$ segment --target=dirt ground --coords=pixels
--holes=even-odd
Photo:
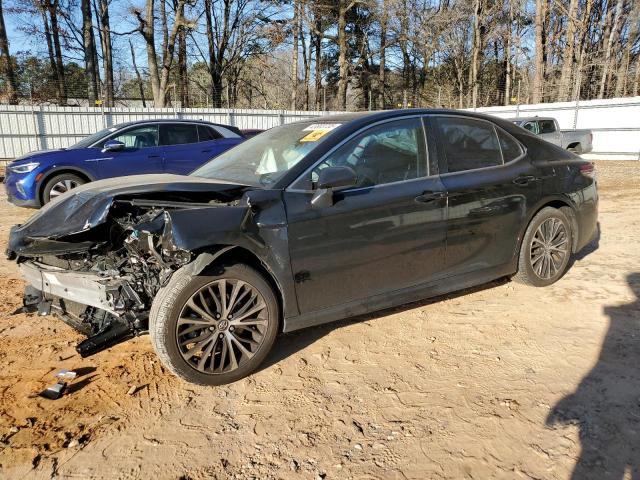
[[[146,336],[82,360],[73,348],[80,336],[55,318],[13,313],[21,304],[22,286],[15,265],[0,259],[0,478],[111,478],[132,479],[272,478],[559,479],[573,478],[621,479],[640,474],[640,213],[640,162],[602,162],[597,165],[601,195],[600,213],[601,237],[578,256],[566,276],[552,287],[537,290],[503,280],[453,295],[282,336],[262,371],[233,385],[215,388],[194,387],[171,377],[155,357]],[[54,381],[53,373],[65,367],[80,373],[64,397],[53,402],[33,395]],[[33,213],[10,205],[0,197],[0,249],[4,251],[9,227]]]

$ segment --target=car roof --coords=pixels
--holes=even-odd
[[[519,117],[507,118],[506,120],[513,122],[523,122],[527,121],[546,120],[553,120],[553,118],[551,117],[529,116],[531,117]]]
[[[216,126],[228,128],[234,130],[238,128],[227,124],[215,123],[204,120],[190,119],[173,119],[164,118],[160,119],[148,119],[125,122],[114,125],[112,127],[118,129],[135,125],[149,123],[181,123],[190,124],[192,123],[203,124],[211,126]]]
[[[356,120],[363,120],[367,123],[388,118],[416,115],[430,115],[439,114],[468,116],[486,119],[493,121],[500,118],[493,116],[470,111],[450,109],[435,109],[414,108],[412,109],[403,109],[372,111],[334,114],[307,118],[300,120],[294,123],[343,122],[350,122]]]
[[[499,117],[471,111],[447,109],[427,109],[416,108],[412,109],[383,110],[381,111],[348,113],[335,114],[316,117],[300,120],[294,123],[303,124],[326,123],[342,123],[341,131],[345,127],[350,130],[358,129],[369,124],[388,119],[399,118],[418,115],[443,115],[471,117],[489,121],[498,124],[503,128],[510,132],[512,128],[520,129],[510,121]]]

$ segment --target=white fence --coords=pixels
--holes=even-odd
[[[264,129],[298,120],[337,112],[292,111],[276,110],[195,109],[113,108],[39,106],[16,106],[0,105],[0,159],[14,158],[34,150],[59,148],[69,146],[89,134],[110,126],[123,122],[153,118],[173,118],[196,119],[229,124],[245,129],[251,128]],[[549,116],[556,118],[563,129],[592,129],[594,149],[589,158],[640,160],[640,97],[629,98],[512,106],[479,108],[478,111],[502,117]]]
[[[0,159],[14,158],[35,150],[63,148],[72,145],[86,136],[97,131],[120,123],[145,119],[172,118],[202,120],[237,126],[242,129],[266,129],[298,120],[337,112],[230,109],[204,109],[196,108],[184,109],[67,107],[51,106],[22,106],[0,105]]]
[[[594,100],[575,102],[564,102],[529,105],[521,105],[478,108],[477,111],[505,118],[537,116],[547,116],[556,118],[560,125],[561,129],[590,129],[593,133],[593,152],[585,157],[596,159],[640,160],[640,97]]]

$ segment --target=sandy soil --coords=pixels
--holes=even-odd
[[[22,283],[13,264],[0,260],[0,478],[146,478],[169,479],[231,478],[375,478],[566,479],[575,468],[575,478],[621,479],[640,472],[640,270],[639,163],[604,162],[597,165],[601,191],[601,238],[578,256],[568,274],[551,288],[535,289],[504,281],[440,298],[281,337],[262,371],[233,385],[216,388],[193,387],[173,378],[157,361],[145,336],[84,360],[75,355],[74,346],[79,336],[55,318],[12,313],[20,306]],[[53,372],[63,368],[77,369],[79,375],[63,398],[52,402],[32,395],[54,381]],[[10,206],[0,197],[0,249],[4,250],[8,228],[33,213]]]

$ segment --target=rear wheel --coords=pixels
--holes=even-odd
[[[64,173],[56,176],[47,181],[44,187],[42,196],[43,200],[43,204],[49,203],[50,201],[76,187],[86,183],[84,179],[77,175],[70,173]]]
[[[531,221],[525,233],[520,251],[518,271],[514,278],[515,280],[528,285],[540,287],[550,285],[562,277],[566,270],[570,259],[573,234],[570,221],[566,214],[560,210],[550,207],[544,207]]]
[[[149,330],[154,347],[160,359],[175,374],[188,382],[206,385],[220,385],[236,381],[255,371],[271,349],[278,331],[279,311],[275,294],[262,275],[247,265],[237,264],[222,268],[216,274],[192,276],[184,270],[176,271],[170,281],[155,297],[151,311]]]

